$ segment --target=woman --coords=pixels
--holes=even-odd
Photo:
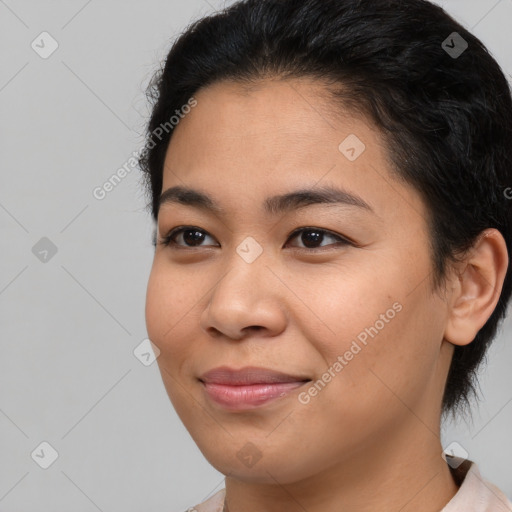
[[[512,100],[505,76],[479,40],[434,4],[421,0],[245,0],[193,24],[176,42],[148,91],[154,101],[141,166],[146,175],[152,215],[156,224],[154,261],[147,289],[146,318],[149,337],[160,351],[158,362],[166,390],[181,420],[208,461],[225,476],[225,487],[194,510],[240,512],[372,510],[410,512],[512,510],[512,505],[500,490],[483,479],[472,459],[444,455],[439,433],[443,414],[467,413],[476,380],[475,373],[503,318],[512,288],[509,254],[512,248],[510,187],[512,183]]]

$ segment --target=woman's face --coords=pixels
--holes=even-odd
[[[283,484],[308,478],[341,464],[376,463],[390,450],[416,451],[418,443],[435,441],[443,389],[453,347],[442,340],[448,312],[443,298],[430,292],[432,278],[425,208],[417,192],[392,177],[383,142],[373,125],[348,115],[332,116],[317,84],[308,80],[295,81],[266,81],[246,92],[234,83],[218,83],[195,94],[197,104],[175,127],[165,162],[162,193],[173,187],[187,187],[210,197],[220,211],[169,199],[161,204],[158,219],[158,240],[162,240],[172,229],[181,226],[194,228],[173,236],[174,245],[158,244],[147,289],[146,318],[149,337],[161,352],[157,359],[165,387],[176,411],[205,457],[221,472],[246,481]],[[212,398],[200,378],[204,373],[223,365],[237,370],[251,365],[311,380],[294,386],[272,387],[286,394],[258,404],[237,401],[225,405]],[[344,190],[338,202],[272,201],[273,208],[265,209],[267,199],[307,189],[314,193],[328,188]]]

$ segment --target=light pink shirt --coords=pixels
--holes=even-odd
[[[440,512],[512,512],[512,504],[502,491],[492,484],[482,478],[477,465],[473,462],[468,460],[463,462],[463,459],[455,458],[456,463],[452,465],[451,471],[457,484],[460,486],[458,492],[446,505]],[[222,512],[225,496],[225,487],[208,499],[192,508],[189,508],[187,512]],[[452,468],[458,464],[461,464],[455,469]]]

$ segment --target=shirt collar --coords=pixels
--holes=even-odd
[[[459,489],[455,495],[440,512],[512,512],[512,504],[500,489],[482,478],[477,464],[472,461],[457,457],[447,455],[450,468],[453,477]]]

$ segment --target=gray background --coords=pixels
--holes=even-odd
[[[156,363],[146,366],[133,353],[146,336],[144,313],[146,284],[152,260],[151,224],[136,167],[102,201],[95,198],[92,191],[110,178],[141,146],[147,108],[143,92],[150,75],[165,56],[173,39],[193,20],[224,5],[211,0],[87,1],[0,0],[0,134],[1,156],[0,221],[0,317],[1,335],[0,380],[0,512],[65,511],[180,511],[201,501],[223,486],[223,476],[207,463],[176,415],[165,392]],[[510,371],[512,322],[510,315],[489,354],[487,367],[480,380],[484,403],[475,411],[473,424],[447,424],[442,435],[444,447],[457,441],[479,465],[484,476],[512,498],[511,470],[512,376]],[[512,73],[512,0],[447,0],[444,7],[485,42],[507,74]],[[60,46],[45,60],[30,45],[46,30]],[[46,441],[58,452],[58,457],[47,470],[35,463],[49,457],[47,449],[43,458],[39,443]],[[58,252],[53,253],[42,237],[48,238]],[[45,51],[52,47],[46,38]]]

